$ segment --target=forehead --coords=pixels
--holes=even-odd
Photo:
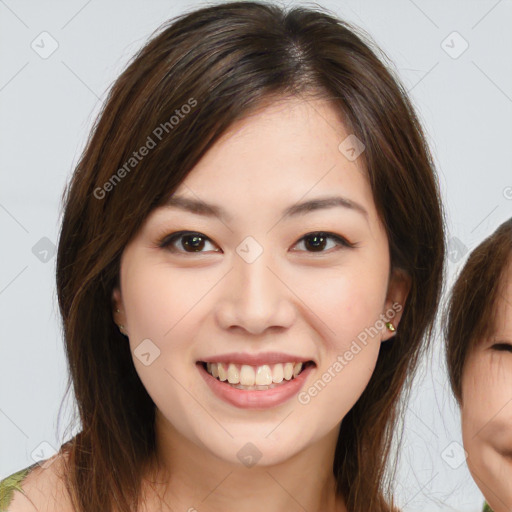
[[[363,160],[364,154],[356,158],[346,152],[347,142],[357,141],[342,122],[340,113],[331,102],[324,100],[304,100],[292,98],[269,104],[236,123],[216,141],[176,190],[175,194],[199,198],[209,202],[222,203],[235,209],[253,208],[265,205],[269,207],[275,206],[280,208],[293,202],[337,193],[364,205],[371,215],[375,215],[373,196]]]

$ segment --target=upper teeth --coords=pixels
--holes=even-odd
[[[207,363],[207,371],[213,376],[222,381],[227,381],[231,384],[240,384],[245,386],[264,385],[269,385],[273,383],[279,383],[284,380],[290,380],[298,375],[302,369],[303,363],[299,362],[297,363],[289,362],[284,364],[280,363],[273,365],[252,366],[248,365],[237,365],[233,363],[226,365],[219,363]]]

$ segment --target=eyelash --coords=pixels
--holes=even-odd
[[[168,234],[160,238],[157,243],[160,248],[168,250],[173,253],[190,254],[201,254],[205,251],[190,252],[178,250],[174,247],[171,247],[174,242],[185,236],[191,236],[195,235],[200,237],[207,241],[211,241],[208,237],[199,232],[187,231],[181,231],[169,234]],[[357,247],[357,244],[349,242],[344,238],[333,233],[318,231],[308,233],[297,241],[296,245],[305,239],[317,235],[334,240],[339,246],[334,250],[338,250],[342,248],[353,248]],[[329,254],[329,251],[304,251],[313,254]]]
[[[500,351],[508,351],[512,352],[512,345],[507,343],[498,343],[493,345],[492,344],[492,348],[495,350]]]

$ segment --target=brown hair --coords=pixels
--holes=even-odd
[[[232,124],[281,97],[322,98],[330,101],[344,119],[345,127],[367,146],[359,158],[367,171],[377,210],[387,231],[392,269],[401,269],[411,277],[412,286],[396,337],[381,346],[376,368],[365,391],[342,421],[333,468],[338,488],[351,512],[390,511],[384,488],[385,473],[403,395],[411,381],[421,353],[432,336],[432,327],[441,292],[445,249],[444,220],[434,165],[421,127],[403,85],[378,58],[370,40],[362,31],[318,8],[295,7],[290,10],[259,2],[230,2],[202,8],[169,20],[135,57],[113,85],[67,190],[57,260],[57,286],[70,373],[83,429],[64,446],[69,452],[68,486],[77,511],[111,510],[114,505],[124,512],[140,499],[142,473],[155,454],[154,404],[137,375],[129,349],[112,319],[111,293],[118,280],[120,255],[151,211],[165,202],[205,153]],[[148,142],[148,138],[165,128],[166,133],[141,161],[131,162],[133,152]]]
[[[477,344],[491,335],[495,329],[495,318],[497,302],[500,292],[500,285],[505,279],[505,273],[508,266],[512,261],[512,217],[499,226],[496,230],[473,250],[457,278],[451,292],[449,301],[444,314],[445,337],[446,343],[446,358],[451,386],[458,403],[462,406],[462,376],[466,358]]]

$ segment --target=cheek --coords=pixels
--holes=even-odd
[[[192,357],[190,353],[193,346],[191,342],[197,330],[196,306],[201,298],[212,285],[190,277],[186,273],[172,272],[160,263],[141,264],[134,258],[126,261],[121,273],[123,297],[123,302],[128,320],[129,341],[135,368],[144,386],[158,408],[169,418],[173,417],[173,425],[187,429],[183,418],[201,414],[190,405],[190,396],[184,389],[191,389],[194,374],[191,370],[192,366],[188,364]]]
[[[483,442],[485,432],[482,432],[482,428],[487,424],[492,416],[495,412],[493,405],[494,400],[493,396],[493,389],[485,375],[485,370],[481,365],[472,361],[467,364],[462,382],[462,388],[463,404],[461,410],[461,419],[464,444],[468,453],[478,448],[479,444]],[[480,432],[480,436],[476,435]]]
[[[135,339],[144,338],[150,338],[161,339],[165,333],[172,328],[174,319],[172,313],[178,309],[177,295],[174,291],[172,281],[168,279],[155,267],[142,267],[131,273],[127,270],[128,277],[125,288],[123,290],[124,301],[130,335]],[[179,297],[184,301],[182,293]]]
[[[329,276],[322,276],[322,280],[309,281],[307,276],[303,285],[316,292],[308,295],[308,300],[317,315],[329,328],[326,332],[325,339],[327,343],[327,348],[333,350],[343,350],[350,344],[353,339],[358,338],[363,343],[372,339],[382,331],[383,324],[379,316],[383,311],[386,295],[386,277],[375,272],[366,271],[362,269],[352,269]]]
[[[352,272],[340,277],[332,277],[323,292],[313,296],[314,312],[317,318],[309,320],[315,324],[322,335],[320,366],[316,371],[314,378],[299,396],[299,402],[309,407],[312,414],[322,415],[327,422],[343,418],[360,396],[366,387],[373,373],[381,345],[380,335],[384,324],[380,318],[386,295],[386,277]],[[309,283],[312,290],[314,283]]]
[[[470,459],[476,463],[484,464],[486,459],[483,455],[486,450],[490,450],[501,457],[507,453],[512,454],[512,368],[505,369],[501,363],[496,364],[496,355],[486,356],[470,359],[465,369],[462,383],[463,403],[461,412],[462,430],[464,445]]]
[[[139,339],[150,338],[163,347],[172,341],[173,345],[183,338],[183,330],[194,323],[202,301],[207,299],[206,295],[219,279],[218,274],[208,273],[203,269],[195,268],[178,270],[173,269],[161,262],[138,264],[134,261],[128,262],[124,270],[125,284],[123,294],[130,338]]]
[[[156,404],[160,407],[172,405],[176,407],[180,389],[178,381],[186,384],[187,370],[191,370],[182,363],[191,359],[190,350],[193,333],[186,331],[191,328],[190,319],[194,318],[194,307],[200,297],[197,280],[194,288],[188,279],[176,272],[172,273],[160,263],[137,265],[136,259],[127,260],[121,274],[124,307],[126,312],[130,347],[135,368],[141,380]]]

